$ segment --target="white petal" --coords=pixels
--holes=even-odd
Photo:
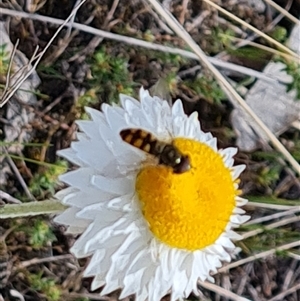
[[[109,278],[109,280],[105,280],[106,284],[102,290],[100,294],[102,296],[106,295],[116,290],[121,287],[120,286],[119,279],[117,278]]]
[[[132,124],[135,127],[143,129],[147,129],[147,130],[156,134],[157,129],[151,124],[147,118],[147,117],[144,112],[140,110],[135,110],[133,109],[125,115],[126,121],[128,124]]]
[[[215,151],[217,151],[217,139],[215,138],[213,138],[205,142],[208,146],[209,146]]]
[[[180,99],[177,99],[174,103],[172,107],[172,112],[173,118],[177,117],[178,116],[183,117],[183,116],[185,117],[186,116],[184,112],[182,103]]]
[[[229,147],[225,149],[220,149],[219,152],[224,158],[225,162],[228,158],[231,158],[237,153],[238,149],[234,147]]]
[[[90,115],[94,122],[98,123],[103,121],[104,119],[105,121],[104,114],[100,111],[89,107],[85,107],[85,111]]]
[[[221,235],[216,241],[215,243],[227,248],[232,249],[235,247],[234,245],[228,237],[224,235]]]
[[[128,270],[128,274],[135,273],[140,269],[144,267],[154,266],[154,262],[151,260],[149,260],[151,257],[149,250],[141,250],[136,256],[133,260],[129,265]]]
[[[93,291],[103,286],[104,284],[105,286],[105,281],[102,280],[95,277],[92,282],[91,286],[91,290]]]
[[[198,138],[200,135],[200,124],[198,118],[198,114],[197,112],[194,112],[189,116],[188,120],[187,137],[192,138]]]
[[[238,215],[233,215],[230,217],[230,221],[233,223],[238,224],[242,224],[249,220],[252,217],[245,215],[242,216]]]
[[[215,283],[215,280],[212,276],[208,275],[207,280],[208,281],[212,282],[210,283]]]
[[[101,190],[107,192],[119,195],[132,193],[134,190],[134,183],[132,179],[126,177],[120,178],[109,178],[99,175],[93,175],[91,178],[91,183]]]
[[[181,126],[180,126],[182,123],[183,122],[181,118],[180,120],[178,116],[176,119],[173,119],[173,124],[172,129],[173,129],[172,133],[174,137],[182,137],[183,135],[183,130]]]
[[[81,130],[90,138],[91,138],[96,141],[101,139],[100,131],[101,125],[100,121],[101,123],[106,122],[100,120],[95,124],[94,122],[85,120],[78,120],[80,121],[76,121],[76,122]]]
[[[83,233],[87,228],[89,226],[89,222],[86,220],[81,222],[83,223],[81,224],[86,224],[85,226],[81,226],[80,227],[80,223],[78,223],[79,225],[72,225],[68,227],[65,233],[70,235],[74,235],[76,236]]]
[[[232,240],[238,240],[242,239],[242,236],[235,232],[236,231],[229,230],[231,231],[226,232],[226,235]]]
[[[91,187],[91,185],[90,181],[95,171],[91,168],[85,167],[86,168],[81,168],[74,171],[71,171],[67,173],[60,176],[59,175],[59,180],[66,183],[66,184],[71,185],[76,188],[83,191],[91,191],[87,188]]]
[[[108,250],[102,249],[100,250],[96,250],[90,260],[90,262],[88,266],[86,268],[84,272],[84,276],[87,277],[89,277],[102,274],[105,276],[109,268],[110,264],[110,260],[106,260],[105,262],[105,257],[108,252]],[[91,288],[94,289],[96,288]]]
[[[57,155],[66,159],[72,163],[78,166],[85,167],[83,166],[87,166],[83,161],[79,159],[76,152],[71,148],[66,148],[68,149],[65,149],[57,151]]]
[[[109,162],[113,161],[114,159],[113,154],[112,154],[101,140],[91,143],[89,139],[86,139],[86,141],[76,142],[72,144],[72,148],[76,151],[77,155],[77,156],[86,166],[90,166],[99,171],[100,172],[106,167],[108,166]]]
[[[185,288],[185,296],[183,296],[187,298],[193,290],[197,290],[197,282],[198,278],[201,273],[198,269],[199,265],[196,268],[197,255],[195,258],[195,252],[190,255],[191,256],[186,257],[185,261],[183,262],[182,267],[184,267],[186,271],[188,279],[188,282]]]
[[[121,130],[127,127],[128,127],[128,125],[125,120],[125,110],[124,110],[122,115],[114,108],[106,104],[102,104],[101,108],[103,111],[105,115],[107,121],[111,130],[117,135],[120,131]]]
[[[129,96],[124,95],[120,94],[120,101],[122,105],[126,112],[125,116],[125,118],[127,114],[132,115],[133,112],[140,109],[140,102],[139,102],[135,99]]]
[[[243,206],[247,204],[248,202],[248,200],[244,198],[242,198],[238,196],[234,199],[236,199],[236,205],[239,206]]]
[[[176,300],[181,298],[186,295],[184,292],[186,285],[187,287],[188,280],[187,276],[185,272],[186,271],[178,271],[174,274],[173,281],[171,297],[171,301],[176,301]]]
[[[159,121],[158,125],[160,129],[160,133],[162,133],[169,136],[172,135],[172,118],[171,109],[167,102],[163,102],[161,107],[159,117]]]
[[[104,210],[106,210],[105,202],[101,202],[103,203],[97,203],[90,205],[85,206],[78,214],[78,217],[92,220],[96,219],[98,215],[103,213]],[[109,210],[108,212],[110,212]]]
[[[127,194],[129,195],[126,195],[111,199],[107,204],[107,208],[113,209],[117,210],[130,211],[134,210],[134,198],[132,194]]]
[[[245,169],[246,167],[246,165],[237,165],[239,166],[235,166],[231,168],[232,174],[233,181],[234,180],[236,180]]]
[[[234,207],[233,213],[238,214],[244,214],[245,212],[246,211],[240,208],[236,207],[235,209]]]
[[[128,273],[124,279],[124,287],[125,287],[122,291],[120,297],[119,295],[119,299],[122,299],[129,296],[130,295],[135,293],[138,287],[141,287],[140,283],[144,272],[145,268],[141,268],[141,269],[136,272],[136,273],[129,274]]]
[[[136,294],[136,296],[135,300],[138,301],[143,301],[148,300],[148,288],[145,286],[139,286],[141,287],[140,292],[139,290]]]
[[[71,225],[77,223],[76,216],[80,209],[73,207],[69,208],[67,208],[64,212],[59,215],[55,217],[54,221],[57,223],[59,223],[67,225]]]
[[[65,204],[70,206],[70,205],[74,206],[78,208],[84,208],[90,205],[100,203],[106,202],[110,200],[116,196],[113,194],[101,191],[101,193],[98,192],[100,191],[96,189],[92,189],[91,188],[90,193],[82,192],[84,191],[79,191],[73,192],[68,195],[64,197],[63,202]],[[56,197],[59,197],[58,193],[57,195],[56,193]]]
[[[55,194],[55,198],[59,199],[60,200],[65,204],[67,199],[71,198],[76,195],[76,194],[80,192],[79,190],[73,187],[69,187],[62,190],[61,190]]]

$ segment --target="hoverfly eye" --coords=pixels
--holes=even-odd
[[[179,157],[177,158],[176,158],[175,162],[176,164],[180,164],[181,162],[181,158]]]
[[[169,150],[167,155],[168,155],[169,158],[172,159],[174,158],[176,154],[174,150],[172,149],[173,150]]]
[[[186,172],[190,170],[191,168],[190,161],[188,156],[184,156],[180,158],[180,163],[175,166],[174,165],[173,171],[174,169],[174,173],[181,174]]]

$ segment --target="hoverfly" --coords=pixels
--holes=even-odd
[[[173,170],[173,172],[178,174],[186,172],[190,169],[190,160],[188,156],[181,153],[178,149],[173,143],[169,143],[162,141],[158,140],[155,136],[148,132],[140,129],[125,129],[120,132],[121,139],[131,145],[142,150],[147,153],[152,155],[158,158],[160,164],[171,167]]]

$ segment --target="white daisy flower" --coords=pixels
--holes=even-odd
[[[93,121],[79,121],[78,124],[82,132],[78,133],[78,141],[72,143],[71,148],[60,151],[59,154],[80,167],[63,175],[59,179],[71,187],[58,192],[56,197],[70,207],[56,218],[57,222],[68,225],[68,233],[82,234],[71,249],[72,253],[78,258],[92,256],[84,276],[93,278],[92,290],[104,286],[101,294],[107,294],[117,289],[122,288],[121,298],[135,294],[138,301],[157,301],[170,292],[172,300],[189,296],[191,292],[198,293],[197,280],[213,280],[210,274],[222,266],[222,261],[231,261],[230,253],[236,248],[231,240],[240,239],[239,235],[232,230],[249,219],[239,207],[248,201],[239,197],[238,178],[245,166],[233,166],[233,158],[237,150],[233,148],[218,150],[216,139],[209,133],[201,131],[196,112],[187,117],[183,110],[182,102],[178,99],[171,108],[167,102],[149,95],[148,91],[140,89],[140,102],[128,96],[120,95],[121,107],[102,104],[102,112],[90,108],[86,108]],[[149,132],[161,141],[171,141],[177,150],[189,158],[190,168],[178,174],[167,164],[158,164],[156,158],[122,140],[120,132],[125,129],[140,129]]]

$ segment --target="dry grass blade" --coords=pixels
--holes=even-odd
[[[276,219],[287,215],[291,215],[296,213],[300,211],[300,206],[296,206],[296,207],[289,210],[277,213],[252,220],[244,224],[244,225],[248,226],[246,225],[256,224],[272,220],[272,219]]]
[[[243,234],[242,235],[243,239],[249,238],[250,237],[255,236],[259,234],[264,232],[265,230],[269,230],[273,229],[289,224],[300,221],[300,216],[293,216],[295,217],[290,217],[277,222],[271,224],[266,226],[263,228],[259,228],[255,230],[250,231]]]
[[[23,261],[14,268],[13,270],[16,271],[20,269],[28,268],[29,266],[34,265],[45,263],[53,262],[57,261],[70,259],[74,258],[73,255],[69,254],[64,254],[66,255],[61,255],[48,257],[44,258],[35,258],[25,261]]]
[[[259,208],[271,209],[276,210],[290,210],[294,208],[295,208],[295,206],[289,205],[282,205],[269,203],[257,202],[249,202],[248,201],[247,206],[251,206]]]
[[[25,74],[18,78],[16,82],[12,87],[8,87],[4,92],[0,101],[0,108],[4,106],[7,102],[20,87],[22,84],[34,71],[42,58],[59,33],[63,28],[77,12],[77,11],[86,1],[87,0],[82,0],[73,10],[66,20],[61,25],[57,30],[45,47],[39,54],[36,54],[38,49],[36,48],[35,52],[34,53],[27,66]],[[30,65],[34,62],[33,66]]]
[[[288,252],[287,254],[289,257],[297,260],[300,261],[300,255],[296,254],[292,252]]]
[[[9,64],[7,72],[7,76],[6,77],[7,79],[5,85],[4,91],[8,90],[10,81],[10,73],[12,69],[13,60],[15,56],[15,53],[19,44],[19,40],[17,40],[15,44],[12,52],[10,57]],[[1,103],[0,106],[1,108]]]
[[[248,41],[248,39],[246,44],[257,48],[276,55],[283,57],[289,60],[294,59],[290,54],[284,53],[277,50],[261,44],[254,42]],[[226,37],[227,38],[233,41],[242,42],[246,41],[244,40],[239,38],[226,35]],[[221,35],[221,36],[225,36],[225,35]]]
[[[269,301],[280,301],[285,299],[283,298],[297,291],[298,290],[300,290],[300,283],[288,289],[274,297],[268,300]]]
[[[250,256],[241,260],[234,262],[231,263],[226,266],[224,266],[218,270],[218,273],[227,272],[231,269],[234,268],[238,267],[244,264],[254,261],[258,259],[265,258],[276,253],[276,252],[281,251],[287,250],[293,248],[299,247],[300,245],[300,241],[294,241],[296,242],[289,243],[276,248],[271,249],[267,251],[262,252],[252,256]]]
[[[204,288],[205,288],[227,298],[230,298],[230,300],[241,301],[250,301],[250,299],[245,298],[231,292],[219,286],[212,283],[199,281],[198,284]]]
[[[6,103],[11,97],[20,87],[27,78],[31,75],[34,70],[32,67],[30,70],[31,64],[36,58],[36,54],[39,48],[38,46],[36,47],[34,52],[29,62],[21,68],[15,72],[16,73],[11,76],[10,76],[15,55],[19,43],[18,39],[16,43],[14,46],[10,59],[10,61],[6,77],[7,78],[4,90],[2,95],[1,96],[0,104],[0,108],[3,107]],[[10,85],[10,84],[13,79],[14,83]]]
[[[285,16],[297,25],[297,24],[300,25],[300,21],[297,19],[287,11],[274,2],[275,1],[269,0],[264,0],[264,1],[277,10],[282,14]]]
[[[0,191],[0,198],[4,199],[9,203],[20,204],[21,202],[21,201],[13,197],[7,193],[1,190]]]
[[[11,155],[8,152],[6,148],[7,147],[2,147],[3,152],[7,158],[8,162],[15,174],[18,179],[19,182],[27,196],[30,200],[35,201],[35,199],[34,197],[28,188],[27,185],[24,180],[14,162],[12,159]]]
[[[221,74],[207,59],[205,54],[186,31],[171,14],[166,11],[157,0],[148,0],[162,17],[165,19],[169,26],[173,29],[175,33],[185,41],[188,45],[198,56],[202,64],[208,68],[219,82],[223,88],[225,92],[232,101],[238,103],[243,110],[252,118],[265,134],[269,139],[274,146],[286,159],[291,165],[297,174],[298,173],[300,176],[300,166],[299,164],[277,138],[262,121],[253,111],[246,103],[243,98],[239,95],[225,78]]]

